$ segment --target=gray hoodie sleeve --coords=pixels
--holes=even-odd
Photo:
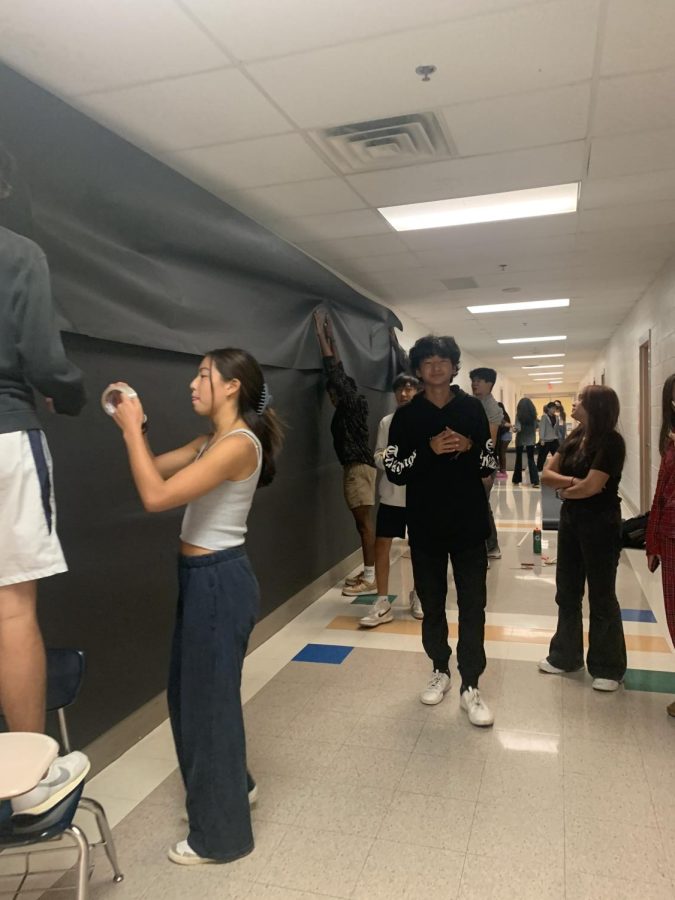
[[[28,260],[17,282],[14,300],[14,315],[17,338],[17,349],[20,359],[24,378],[43,395],[53,400],[56,412],[76,416],[87,401],[81,371],[66,358],[52,301],[48,266],[43,253],[37,252]]]

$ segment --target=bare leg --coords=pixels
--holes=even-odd
[[[390,551],[393,539],[384,537],[376,537],[375,542],[375,566],[377,593],[380,596],[388,596],[388,590],[390,566]]]
[[[44,646],[37,618],[36,602],[37,592],[36,580],[0,587],[0,707],[11,731],[44,732],[45,722],[46,661]]]
[[[372,519],[372,506],[360,506],[351,510],[355,520],[356,526],[361,538],[364,563],[365,566],[374,566],[375,562],[375,534]]]

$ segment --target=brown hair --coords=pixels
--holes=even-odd
[[[675,412],[672,407],[673,387],[675,384],[675,374],[671,374],[664,382],[662,394],[662,421],[659,439],[659,452],[663,456],[669,444],[669,433],[675,429]]]
[[[587,421],[585,425],[580,424],[567,439],[564,444],[564,456],[574,456],[579,452],[584,441],[586,446],[586,452],[593,453],[597,450],[600,444],[605,437],[616,430],[620,412],[620,404],[618,396],[612,388],[601,385],[588,385],[581,392],[579,398],[587,414]]]
[[[272,481],[276,473],[276,465],[275,458],[283,443],[283,427],[281,421],[273,409],[267,404],[260,415],[257,410],[264,404],[267,392],[263,372],[254,357],[246,351],[236,348],[226,348],[212,351],[206,354],[225,381],[235,379],[239,380],[241,386],[238,396],[238,413],[262,444],[263,458],[258,486],[266,486]]]

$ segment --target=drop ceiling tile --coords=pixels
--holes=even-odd
[[[598,86],[598,92],[592,128],[593,135],[603,135],[655,130],[675,127],[675,67],[664,71],[642,74],[601,79]],[[675,50],[670,61],[675,61]]]
[[[404,251],[400,253],[386,254],[361,258],[355,264],[361,272],[374,274],[403,269],[417,269],[421,268],[421,264],[415,255],[409,252]]]
[[[113,3],[92,4],[91,0],[69,0],[64,4],[50,0],[23,0],[15,3],[4,3],[2,7],[2,61],[63,97],[209,70],[231,64],[226,55],[172,0],[154,0],[140,3],[135,0],[117,0]]]
[[[162,153],[291,131],[289,123],[246,77],[236,69],[224,69],[120,90],[88,95],[77,99],[76,105],[80,110],[134,143],[152,152]]]
[[[465,255],[489,254],[506,255],[500,262],[510,265],[508,255],[512,253],[520,254],[524,251],[523,241],[527,241],[526,249],[533,253],[537,248],[542,252],[554,252],[574,249],[576,225],[565,233],[536,236],[520,232],[510,233],[506,227],[502,233],[478,225],[401,233],[402,238],[407,247],[414,252],[446,250],[449,258]]]
[[[592,140],[589,173],[591,179],[604,178],[672,169],[673,165],[675,141],[675,128],[611,137],[599,137]]]
[[[670,0],[613,0],[609,3],[601,63],[601,73],[608,74],[634,72],[667,67],[673,65],[673,48],[675,44],[675,4]]]
[[[323,3],[317,16],[317,4],[311,0],[262,0],[230,0],[218,3],[213,0],[183,0],[183,4],[239,59],[245,61],[300,52],[319,47],[358,40],[375,35],[423,26],[433,23],[477,15],[522,4],[522,0],[452,0],[418,0],[413,4],[408,0],[342,0],[338,3]]]
[[[247,69],[300,127],[311,128],[334,125],[404,113],[478,99],[540,89],[586,80],[591,77],[597,25],[598,0],[561,0],[557,2],[537,4],[478,17],[248,65]],[[419,63],[434,63],[439,69],[428,83],[414,75]]]
[[[389,253],[398,253],[408,249],[397,234],[391,233],[387,234],[375,235],[348,238],[329,242],[299,242],[299,246],[314,257],[338,260],[343,259],[353,259]]]
[[[166,161],[175,168],[216,194],[230,194],[233,190],[333,176],[332,172],[299,134],[288,134],[178,152],[167,156]]]
[[[675,199],[675,167],[673,169],[608,179],[589,179],[582,184],[581,205],[584,210],[597,208],[612,207],[641,202],[659,202],[665,200]]]
[[[250,215],[257,216],[271,220],[283,217],[316,215],[364,208],[365,204],[351,188],[340,178],[331,178],[302,182],[297,182],[253,189],[247,191],[234,193],[228,198],[228,202]]]
[[[573,141],[585,138],[590,100],[590,82],[543,91],[496,98],[448,107],[442,110],[446,122],[461,157]]]
[[[271,226],[276,232],[293,241],[324,240],[337,239],[354,236],[367,235],[390,232],[391,228],[384,218],[378,213],[371,210],[356,210],[332,214],[280,219],[274,221]]]
[[[579,215],[579,232],[608,230],[670,224],[675,223],[675,199],[658,203],[643,203],[623,206],[618,216],[615,208],[594,209],[582,211]]]
[[[536,149],[528,149],[399,168],[347,177],[347,181],[371,204],[378,207],[468,196],[573,182],[581,179],[585,168],[586,150],[583,140]]]
[[[671,255],[675,250],[675,226],[667,224],[658,226],[580,232],[576,236],[575,241],[577,249],[595,252],[610,251],[614,253],[628,252],[637,253],[643,249],[655,257],[662,253],[664,259]]]

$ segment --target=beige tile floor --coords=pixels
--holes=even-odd
[[[350,605],[336,587],[246,659],[243,689],[250,765],[259,783],[259,800],[253,814],[256,848],[252,855],[231,865],[184,870],[166,861],[166,847],[185,836],[182,792],[166,722],[88,784],[87,793],[101,800],[108,810],[126,879],[113,886],[104,860],[98,859],[92,885],[92,900],[172,900],[179,897],[302,900],[309,898],[456,898],[460,900],[635,900],[675,899],[675,721],[665,717],[665,695],[623,690],[614,695],[597,695],[583,673],[562,679],[539,674],[534,663],[547,647],[524,641],[488,641],[488,667],[480,687],[497,715],[494,729],[473,729],[458,705],[458,679],[442,704],[425,708],[417,697],[431,669],[416,635],[327,629],[334,617],[363,615],[364,606]],[[500,487],[493,495],[504,556],[489,571],[489,623],[514,628],[550,628],[555,620],[554,569],[521,570],[520,563],[529,553],[530,530],[539,510],[536,490]],[[618,588],[623,607],[654,608],[660,621],[658,585],[641,570],[642,560],[637,554],[623,559]],[[355,647],[341,665],[289,662],[309,642]],[[631,651],[629,666],[675,672],[674,653]],[[392,571],[392,590],[405,598],[411,585],[410,563],[403,543]],[[665,636],[662,623],[626,623],[627,634]],[[448,618],[457,621],[453,589],[449,591]],[[397,618],[408,619],[405,603],[397,605]],[[555,535],[550,534],[548,552],[555,554]]]

